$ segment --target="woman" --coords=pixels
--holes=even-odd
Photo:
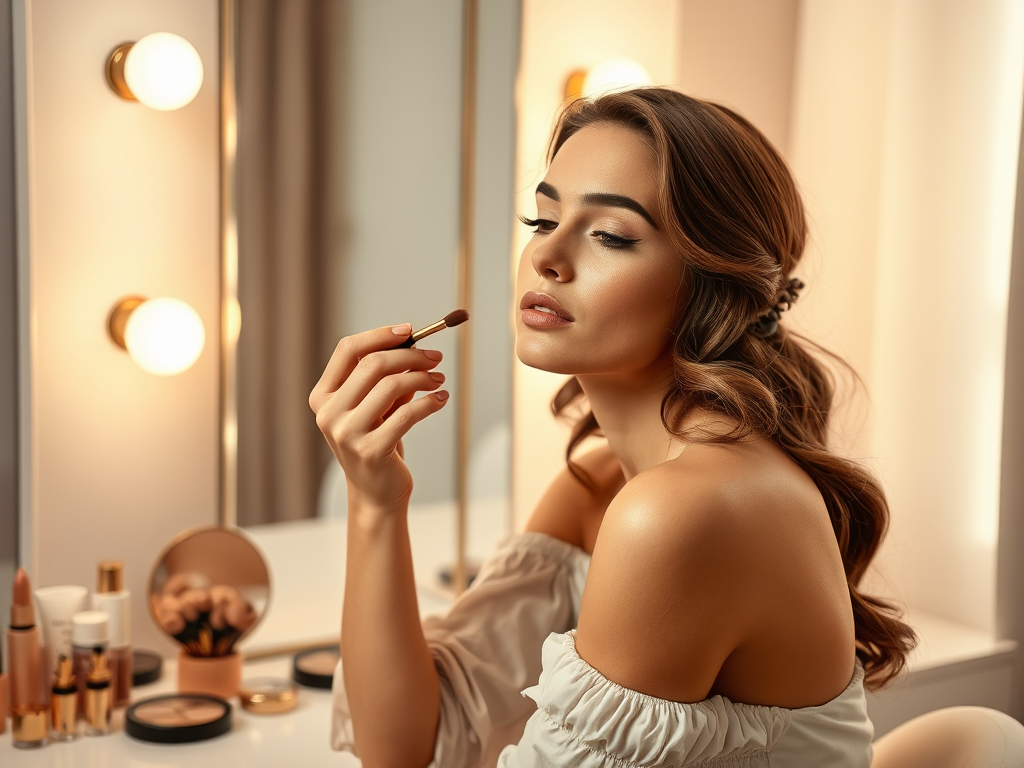
[[[867,473],[825,449],[833,386],[824,368],[780,319],[803,285],[791,275],[802,254],[807,229],[799,196],[785,164],[763,136],[733,111],[665,89],[649,87],[568,105],[552,138],[548,172],[538,188],[534,235],[521,257],[517,280],[517,355],[526,365],[573,376],[555,398],[555,413],[580,412],[567,453],[568,468],[553,482],[522,533],[501,547],[448,615],[419,623],[405,515],[413,482],[402,458],[400,437],[447,401],[443,389],[415,400],[412,394],[441,387],[438,352],[388,349],[411,332],[408,324],[343,338],[310,399],[319,425],[347,474],[350,519],[341,662],[335,684],[335,747],[356,749],[366,765],[639,765],[869,766],[873,729],[865,711],[864,688],[879,688],[899,672],[916,638],[888,604],[860,593],[858,585],[885,532],[888,512],[879,486]],[[597,432],[608,445],[572,461],[573,447]]]

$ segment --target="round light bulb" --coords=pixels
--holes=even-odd
[[[131,92],[138,101],[155,110],[166,111],[179,109],[192,101],[200,90],[203,80],[203,67],[201,58],[195,48],[185,39],[172,33],[158,32],[145,36],[130,46],[124,61],[124,80]]]
[[[644,67],[631,59],[623,58],[614,58],[602,62],[587,72],[582,85],[582,96],[587,97],[636,86],[651,85],[653,81],[652,77]]]
[[[124,329],[124,343],[130,355],[140,367],[149,372],[160,375],[174,375],[191,367],[202,352],[205,342],[205,330],[201,319],[196,311],[188,304],[178,299],[166,297],[147,300],[132,310]]]

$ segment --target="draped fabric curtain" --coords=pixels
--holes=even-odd
[[[337,111],[339,76],[337,46],[340,4],[332,0],[246,0],[240,3],[238,50],[238,168],[239,294],[242,322],[238,346],[238,522],[245,526],[315,516],[319,484],[331,455],[308,406],[308,394],[321,374],[335,340],[328,338],[331,304],[327,297],[332,273],[330,227],[332,206],[332,117]]]

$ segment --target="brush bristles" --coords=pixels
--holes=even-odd
[[[457,326],[467,321],[469,317],[469,312],[463,309],[459,309],[451,312],[443,318],[445,325],[450,328]]]

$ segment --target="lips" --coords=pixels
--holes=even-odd
[[[520,310],[540,308],[539,311],[543,311],[547,310],[562,319],[570,322],[574,321],[574,317],[570,314],[553,298],[545,294],[533,291],[525,293],[520,303]]]

